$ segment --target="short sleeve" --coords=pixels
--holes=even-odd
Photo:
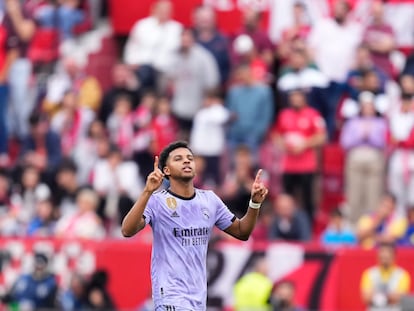
[[[326,125],[324,120],[320,114],[316,112],[312,119],[313,126],[315,131],[319,133],[322,132],[324,132],[326,129]]]
[[[146,224],[150,224],[152,226],[154,222],[154,207],[156,203],[156,199],[153,194],[151,196],[148,201],[143,214],[144,219]]]
[[[410,285],[411,281],[410,276],[408,272],[404,270],[402,274],[400,282],[398,284],[397,290],[399,294],[405,294],[409,293],[410,289]]]
[[[365,270],[367,271],[364,271],[361,278],[360,287],[361,292],[368,292],[372,291],[372,284],[370,276],[369,270]]]
[[[286,115],[285,111],[282,111],[274,124],[271,130],[272,134],[277,134],[282,135],[284,130],[283,127],[283,123],[282,123],[284,119],[285,113]]]
[[[226,229],[235,221],[236,217],[228,208],[220,198],[212,192],[214,197],[215,202],[213,203],[216,205],[215,224],[220,230],[224,230]]]

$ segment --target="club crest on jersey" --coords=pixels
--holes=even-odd
[[[177,206],[177,202],[175,198],[171,197],[170,197],[166,199],[166,203],[169,209],[173,210],[174,211],[176,210]]]
[[[203,208],[202,210],[202,214],[205,219],[208,220],[210,218],[210,214],[207,208]]]

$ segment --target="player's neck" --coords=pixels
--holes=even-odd
[[[193,182],[192,180],[188,181],[176,180],[170,180],[170,184],[169,191],[179,196],[186,198],[190,198],[194,196],[195,189],[194,188]]]

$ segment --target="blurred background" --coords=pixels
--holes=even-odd
[[[150,227],[131,239],[122,238],[119,225],[142,189],[147,175],[152,169],[154,156],[175,139],[188,140],[194,152],[197,166],[196,187],[214,190],[237,216],[245,214],[255,173],[260,167],[271,194],[261,209],[259,222],[248,243],[237,242],[218,231],[213,233],[208,258],[208,310],[323,310],[330,311],[385,310],[414,310],[411,279],[414,274],[414,77],[414,0],[139,0],[0,0],[0,310],[152,310],[149,267],[152,237]]]

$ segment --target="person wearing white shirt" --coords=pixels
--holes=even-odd
[[[94,168],[92,185],[94,190],[97,191],[103,200],[104,212],[105,217],[112,220],[112,225],[117,226],[127,213],[143,188],[139,172],[139,168],[135,162],[122,160],[122,154],[119,148],[115,147],[112,147],[107,158],[97,162]]]
[[[413,149],[414,145],[414,114],[413,110],[414,106],[414,98],[410,95],[403,95],[402,97],[400,110],[395,112],[391,115],[389,120],[391,140],[395,148],[392,153],[389,160],[388,175],[388,185],[390,190],[396,197],[399,208],[404,210],[410,206],[414,206],[414,193],[412,190],[414,186],[414,153]]]
[[[171,19],[172,11],[172,2],[168,0],[158,0],[153,6],[152,11],[152,15],[136,22],[131,29],[124,51],[124,61],[126,64],[137,68],[138,75],[142,86],[147,87],[157,87],[157,79],[156,75],[165,73],[171,68],[173,55],[179,47],[182,28],[181,24]]]
[[[194,125],[191,132],[190,139],[190,145],[194,153],[195,154],[204,158],[206,166],[203,178],[206,182],[210,179],[216,186],[220,184],[221,177],[220,172],[220,161],[225,149],[225,124],[230,121],[231,116],[230,112],[224,107],[221,99],[218,95],[216,91],[211,91],[206,94],[204,101],[204,106],[196,114],[194,118]]]
[[[174,92],[172,100],[172,111],[176,118],[183,133],[183,138],[187,138],[193,124],[193,118],[202,105],[203,97],[206,91],[216,88],[220,81],[218,66],[210,52],[195,42],[194,34],[189,28],[183,31],[181,38],[181,48],[176,54],[174,60],[174,66],[169,75],[173,86]]]
[[[316,64],[321,71],[327,76],[331,83],[328,89],[327,110],[325,117],[329,134],[333,137],[335,129],[335,114],[339,100],[344,90],[343,84],[352,65],[357,47],[362,42],[363,25],[351,19],[350,14],[351,7],[347,0],[336,0],[333,10],[333,18],[324,18],[316,22],[308,37],[308,43]]]

